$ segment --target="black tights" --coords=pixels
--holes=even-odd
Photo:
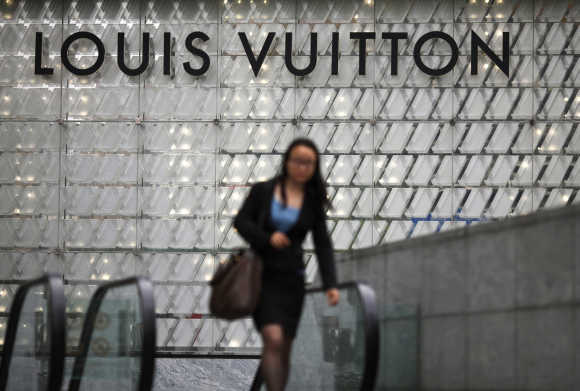
[[[261,371],[265,381],[268,391],[283,391],[286,385],[288,378],[290,366],[290,355],[292,344],[292,339],[285,336],[282,327],[277,324],[265,325],[261,330],[263,343],[263,348],[261,364]]]

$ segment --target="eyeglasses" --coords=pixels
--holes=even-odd
[[[290,158],[288,161],[292,164],[298,166],[298,165],[303,166],[309,168],[314,167],[315,163],[317,163],[313,160],[307,159],[294,158]]]

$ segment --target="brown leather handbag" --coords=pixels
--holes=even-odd
[[[261,291],[263,263],[262,259],[251,249],[241,249],[229,256],[226,262],[220,263],[212,279],[209,284],[211,288],[209,307],[211,314],[218,318],[229,320],[233,320],[249,316],[253,313],[257,305]],[[265,210],[262,210],[258,219],[258,227],[264,226]]]
[[[216,317],[228,320],[233,320],[249,316],[253,313],[257,305],[261,290],[262,272],[263,266],[261,258],[251,249],[243,249],[230,256],[227,261],[219,265],[210,283],[211,288],[210,303],[210,312]]]

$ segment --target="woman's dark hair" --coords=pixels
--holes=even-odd
[[[315,152],[316,158],[315,166],[313,175],[309,181],[305,185],[305,192],[312,192],[315,196],[325,208],[333,208],[328,198],[326,184],[322,177],[320,170],[320,155],[317,147],[309,138],[295,138],[288,147],[283,156],[283,160],[281,165],[280,172],[277,179],[281,187],[281,195],[284,207],[287,201],[285,186],[285,180],[288,176],[287,169],[287,163],[290,157],[291,151],[298,146],[305,146],[311,149]]]

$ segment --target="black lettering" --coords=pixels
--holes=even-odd
[[[339,47],[339,33],[337,32],[332,32],[332,51],[331,70],[331,74],[333,75],[337,75],[338,73]]]
[[[359,39],[359,75],[366,75],[366,39],[375,39],[375,32],[350,32],[350,39]]]
[[[263,63],[268,52],[276,33],[272,32],[268,33],[267,37],[261,50],[257,60],[253,53],[250,45],[247,39],[245,32],[239,32],[238,34],[242,43],[244,49],[253,71],[254,75],[257,77]]]
[[[138,68],[134,69],[127,67],[125,63],[124,52],[125,45],[124,34],[123,32],[118,32],[118,44],[117,59],[118,65],[122,72],[130,76],[135,76],[139,75],[145,71],[148,66],[149,62],[149,33],[144,31],[142,40],[143,38],[142,58],[141,63]]]
[[[89,32],[76,32],[71,35],[65,40],[61,49],[61,59],[65,68],[75,75],[89,75],[97,71],[103,65],[105,54],[105,49],[101,40],[95,35]],[[68,50],[72,43],[78,39],[83,39],[81,38],[89,39],[96,45],[98,53],[97,60],[91,67],[84,69],[77,68],[71,64],[68,58]]]
[[[503,61],[499,58],[483,40],[472,30],[471,39],[471,75],[477,75],[478,71],[478,55],[477,51],[479,47],[485,52],[495,65],[497,65],[504,74],[509,77],[509,65],[510,61],[509,44],[509,32],[503,32],[503,48],[502,46]]]
[[[382,32],[382,39],[391,39],[391,75],[398,75],[398,40],[403,39],[408,39],[408,33],[404,32]]]
[[[42,62],[43,40],[43,32],[36,32],[35,55],[35,74],[40,75],[52,75],[55,70],[52,68],[42,67]]]
[[[192,68],[188,62],[183,64],[185,71],[189,74],[196,76],[200,76],[207,72],[210,66],[210,58],[208,54],[204,51],[200,49],[193,46],[193,41],[196,39],[200,39],[205,42],[209,40],[209,37],[205,33],[198,31],[189,34],[186,39],[186,48],[193,54],[198,56],[202,58],[203,62],[202,66],[198,69]]]
[[[164,35],[164,43],[163,66],[163,74],[166,75],[170,75],[171,71],[171,33],[169,32],[165,32]]]
[[[286,66],[291,73],[297,76],[305,76],[312,72],[316,66],[317,58],[317,33],[310,33],[310,50],[309,63],[307,67],[302,69],[298,69],[293,66],[292,61],[292,33],[288,32],[286,33],[285,52],[285,62]]]
[[[457,62],[459,53],[457,45],[451,36],[441,31],[434,31],[425,34],[421,37],[419,39],[415,46],[413,55],[416,64],[423,72],[432,76],[440,76],[450,72]],[[423,45],[429,40],[436,38],[444,39],[450,46],[452,50],[452,55],[448,64],[442,68],[438,69],[433,69],[425,65],[422,60],[420,52]]]

